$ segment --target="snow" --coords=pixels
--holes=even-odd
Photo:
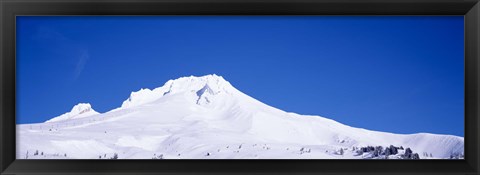
[[[51,119],[46,121],[47,122],[56,122],[60,121],[69,120],[87,117],[94,115],[99,114],[99,113],[92,109],[91,105],[88,103],[79,103],[73,107],[71,111],[61,115],[62,116],[55,117]]]
[[[153,158],[178,159],[335,159],[361,159],[369,157],[369,153],[358,156],[352,148],[366,146],[398,146],[409,147],[422,158],[444,159],[455,153],[464,153],[464,138],[456,136],[421,133],[408,135],[366,130],[366,129],[351,127],[321,116],[303,115],[283,111],[267,105],[239,91],[222,77],[214,74],[199,77],[191,76],[168,81],[161,87],[153,89],[143,89],[131,93],[130,97],[118,108],[101,114],[94,111],[90,104],[84,103],[77,105],[69,112],[42,123],[17,125],[17,151],[16,155],[18,159],[109,159],[116,153],[120,159],[149,159]],[[43,151],[45,155],[33,155],[36,150]],[[337,153],[339,149],[345,149],[343,156]],[[432,154],[434,157],[425,157],[422,153]],[[392,155],[388,158],[399,158],[399,155]]]

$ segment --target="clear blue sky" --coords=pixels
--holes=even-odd
[[[76,103],[89,102],[98,112],[105,112],[120,106],[130,93],[141,88],[153,88],[161,86],[168,80],[184,76],[214,74],[221,75],[241,91],[269,105],[290,112],[325,116],[351,126],[397,133],[411,133],[424,132],[464,136],[464,25],[463,16],[419,16],[366,16],[362,17],[334,16],[309,16],[297,17],[265,16],[261,17],[171,16],[166,17],[17,17],[17,123],[28,123],[41,122],[69,111]]]

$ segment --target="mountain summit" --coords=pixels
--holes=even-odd
[[[66,113],[59,116],[46,121],[47,122],[54,122],[66,120],[77,119],[87,117],[93,115],[100,114],[94,110],[89,103],[79,103],[72,108],[71,111]]]
[[[27,154],[39,150],[44,151],[48,156],[37,156],[33,158],[58,158],[105,159],[115,157],[126,159],[197,159],[201,158],[214,159],[292,159],[381,159],[433,159],[462,158],[464,150],[464,137],[424,133],[412,134],[398,134],[374,131],[348,126],[324,117],[291,113],[269,106],[237,90],[221,76],[208,75],[199,77],[191,76],[167,81],[163,86],[152,90],[144,89],[131,93],[129,98],[119,108],[100,114],[94,111],[89,104],[79,104],[68,113],[52,119],[45,123],[19,125],[17,159],[28,158]]]
[[[132,92],[129,98],[123,102],[121,108],[127,108],[140,105],[154,101],[164,96],[169,95],[186,92],[196,92],[198,97],[197,102],[203,97],[201,97],[205,91],[209,94],[228,93],[234,90],[233,86],[221,76],[213,74],[214,75],[207,75],[199,77],[192,76],[179,78],[174,80],[170,80],[165,83],[162,87],[156,88],[152,90],[148,89],[142,89],[136,92]],[[204,97],[203,99],[208,101],[208,98]]]

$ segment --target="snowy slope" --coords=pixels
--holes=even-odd
[[[358,154],[358,148],[368,146],[394,146],[410,148],[422,158],[448,158],[453,154],[464,154],[464,137],[423,133],[405,135],[374,131],[351,127],[323,117],[302,115],[286,112],[267,105],[237,90],[221,76],[209,75],[200,77],[190,76],[168,81],[161,87],[152,90],[146,89],[131,93],[130,97],[118,108],[102,114],[96,113],[89,104],[81,104],[74,107],[71,112],[52,119],[45,123],[17,125],[17,159],[42,159],[46,158],[63,159],[79,158],[84,159],[112,158],[116,153],[120,159],[140,159],[163,158],[172,159],[199,158],[215,159],[245,158],[258,159],[264,158],[309,159],[356,159],[369,158],[370,153]],[[398,155],[392,155],[387,158],[397,158],[406,150],[401,150]]]

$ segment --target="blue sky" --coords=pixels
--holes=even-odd
[[[153,88],[161,86],[168,80],[184,76],[214,74],[221,75],[241,91],[269,105],[290,112],[323,116],[351,126],[397,133],[411,133],[424,132],[464,136],[464,45],[463,16],[366,16],[360,17],[334,16],[195,16],[133,17],[31,17],[23,16],[17,18],[17,123],[30,123],[41,122],[69,111],[76,103],[89,102],[98,112],[105,112],[119,106],[134,91],[144,88]]]

